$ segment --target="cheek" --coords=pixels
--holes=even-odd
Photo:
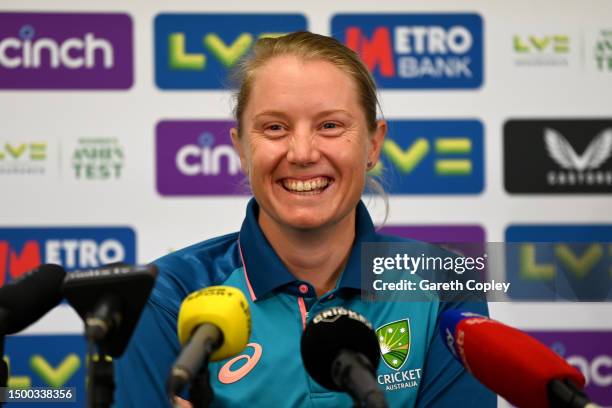
[[[268,173],[278,165],[278,164],[286,154],[286,149],[282,143],[271,141],[255,141],[251,143],[249,154],[250,158],[249,159],[251,170],[254,170],[259,173]]]
[[[349,168],[355,170],[363,168],[365,172],[365,168],[367,159],[367,147],[362,140],[354,138],[348,138],[344,139],[331,139],[329,143],[325,143],[323,149],[327,157],[331,158],[336,164],[344,169]]]

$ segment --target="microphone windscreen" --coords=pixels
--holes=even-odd
[[[59,304],[62,299],[62,285],[66,272],[61,266],[53,264],[44,264],[0,288],[0,307],[8,312],[8,321],[3,322],[4,334],[12,334],[20,331],[36,321],[50,310]]]
[[[248,301],[244,295],[239,289],[228,286],[212,286],[192,293],[182,302],[178,317],[178,335],[180,343],[184,346],[190,339],[196,329],[203,324],[213,324],[223,333],[223,342],[220,348],[211,355],[211,361],[218,361],[240,353],[246,347],[251,331],[251,321]]]
[[[342,391],[332,379],[332,365],[341,350],[348,350],[360,353],[366,357],[370,364],[374,375],[380,361],[380,353],[378,341],[370,323],[360,314],[341,307],[333,307],[317,314],[307,325],[301,339],[301,353],[304,366],[311,377],[322,386],[331,390]]]
[[[91,269],[73,271],[66,276],[63,286],[63,292],[66,299],[83,320],[84,322],[104,304],[114,304],[113,313],[117,313],[120,317],[110,325],[103,341],[106,353],[113,357],[118,357],[122,355],[138,322],[155,282],[158,272],[154,264],[138,266],[129,265],[122,262],[118,262]]]
[[[581,373],[545,345],[523,332],[491,319],[471,313],[453,310],[442,313],[440,328],[442,337],[453,354],[482,384],[503,397],[512,404],[519,407],[549,407],[548,392],[548,383],[555,379],[561,380],[568,379],[581,388],[584,386],[585,380]]]

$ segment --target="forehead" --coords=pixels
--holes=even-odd
[[[279,56],[269,60],[255,72],[254,78],[248,104],[251,112],[255,114],[259,111],[271,109],[277,110],[281,108],[285,110],[298,109],[306,113],[314,110],[339,109],[350,111],[361,111],[359,101],[356,83],[350,75],[334,64],[323,60],[306,60],[293,56]]]

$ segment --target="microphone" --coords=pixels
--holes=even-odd
[[[85,323],[85,333],[87,338],[100,346],[104,352],[113,357],[121,356],[127,345],[153,287],[157,274],[157,269],[154,265],[138,266],[132,266],[121,263],[117,263],[95,269],[75,271],[66,276],[63,287],[64,295],[70,304],[77,312]]]
[[[209,361],[216,361],[225,359],[241,352],[246,346],[251,333],[251,320],[248,301],[239,289],[227,286],[211,286],[192,293],[182,302],[178,317],[178,337],[183,349],[174,364],[168,377],[166,385],[167,391],[171,398],[180,393],[184,386],[192,381],[202,368],[206,368]],[[210,387],[207,391],[209,395],[199,397],[202,402],[213,397]]]
[[[387,407],[385,397],[375,378],[380,359],[380,351],[378,341],[370,323],[365,317],[358,313],[341,307],[332,307],[317,314],[307,325],[301,338],[301,355],[306,370],[313,379],[322,386],[333,391],[343,391],[349,393],[353,400],[356,407],[378,408]]]
[[[580,389],[584,387],[585,379],[579,371],[543,344],[523,332],[481,315],[465,311],[450,310],[443,313],[440,318],[440,331],[443,341],[456,359],[477,379],[484,385],[517,407],[525,408],[548,407],[561,408],[596,407]]]
[[[0,336],[19,332],[36,321],[53,308],[59,304],[62,298],[62,285],[66,272],[61,266],[53,264],[44,264],[0,288]]]

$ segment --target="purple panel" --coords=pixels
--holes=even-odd
[[[130,15],[117,13],[0,13],[0,89],[129,89],[133,82],[133,60],[132,21]]]

